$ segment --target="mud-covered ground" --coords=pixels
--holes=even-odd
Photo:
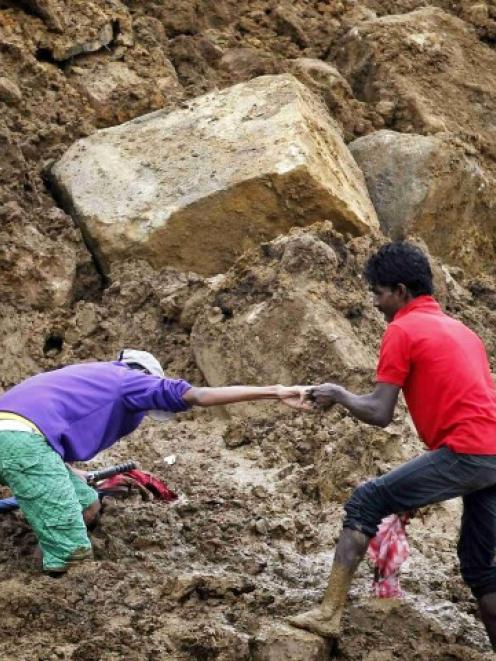
[[[93,535],[96,560],[57,580],[40,576],[31,559],[35,538],[17,513],[2,517],[1,575],[3,614],[0,659],[222,659],[313,658],[305,646],[268,657],[274,638],[292,635],[283,618],[318,601],[324,588],[341,519],[341,506],[354,485],[421,451],[401,407],[390,429],[373,430],[336,410],[327,414],[299,414],[274,403],[269,407],[252,405],[247,414],[204,411],[186,413],[170,424],[144,423],[141,429],[90,464],[99,467],[132,458],[168,482],[181,495],[176,503],[142,502],[140,496],[108,502],[99,528]],[[354,586],[341,641],[328,653],[342,659],[490,659],[484,631],[477,617],[475,603],[459,577],[455,550],[460,506],[453,501],[430,509],[410,524],[411,557],[403,573],[404,601],[394,602],[370,599],[372,572],[365,562]],[[242,307],[263,295],[275,298],[286,284],[285,267],[274,260],[280,241],[241,261],[221,283],[202,291],[206,283],[169,272],[163,273],[163,289],[150,294],[141,307],[134,310],[130,298],[142,299],[150,284],[145,266],[128,264],[117,286],[79,316],[76,348],[47,351],[44,361],[56,364],[67,354],[70,358],[105,357],[106,336],[137,344],[144,325],[153,340],[151,348],[161,356],[171,372],[201,383],[188,336],[191,318],[197,318],[196,335],[204,322],[192,312],[199,297],[209,316],[208,301]],[[353,310],[355,334],[375,354],[383,323],[369,305],[366,292],[351,286],[371,244],[366,239],[343,243],[325,225],[319,229],[296,233],[289,244],[308,236],[341,246],[340,288],[333,284],[333,302],[343,311]],[[494,341],[491,291],[470,283],[475,294],[461,285],[439,288],[445,307],[484,334],[489,347]],[[305,369],[320,376],[322,348],[312,346]],[[59,336],[71,340],[74,322],[60,315],[55,325]],[[296,282],[310,271],[304,260],[290,271]],[[328,286],[317,267],[310,278],[313,288]],[[350,383],[366,383],[371,374],[345,374]],[[266,291],[268,267],[275,275]],[[177,460],[171,466],[163,460],[172,454]],[[169,322],[164,325],[162,311],[167,308]]]
[[[209,420],[183,421],[168,430],[150,426],[99,461],[108,462],[130,456],[139,457],[143,466],[156,472],[182,493],[175,505],[125,500],[108,504],[100,529],[93,536],[97,560],[58,580],[42,577],[29,566],[34,537],[16,515],[6,515],[2,523],[2,624],[1,658],[9,659],[263,659],[263,627],[284,629],[281,618],[315,602],[321,594],[338,528],[339,506],[330,504],[322,508],[315,496],[313,450],[304,446],[305,424],[319,433],[320,421],[303,422],[297,415],[274,420],[279,433],[270,433],[260,422],[252,442],[239,448],[225,449],[225,425]],[[370,600],[371,571],[364,565],[354,589],[343,636],[333,654],[341,659],[482,659],[487,649],[484,633],[474,613],[474,602],[458,577],[454,552],[457,509],[453,504],[434,509],[411,525],[412,557],[404,574],[405,601],[394,603]],[[177,463],[170,468],[162,459],[176,453]]]
[[[301,240],[318,252],[323,244],[337,253],[336,267],[331,273],[325,263],[295,259],[276,242],[242,258],[225,278],[211,280],[166,269],[157,273],[131,256],[103,278],[73,220],[56,205],[46,175],[51,164],[76,138],[158,108],[178,107],[183,99],[263,74],[294,71],[294,60],[303,57],[346,65],[342,58],[347,33],[367,18],[412,11],[427,4],[416,0],[319,2],[310,0],[277,3],[259,0],[139,1],[0,0],[0,311],[1,389],[41,370],[76,361],[113,359],[120,347],[133,346],[155,352],[169,374],[205,384],[198,356],[223,337],[215,322],[235,335],[225,354],[226,373],[235,373],[236,352],[247,361],[249,337],[235,319],[253,305],[277,306],[287,295],[309,293],[314,301],[326,301],[347,322],[368,363],[362,369],[325,359],[328,350],[301,318],[286,318],[287,332],[301,328],[298,361],[291,365],[297,380],[336,378],[365,390],[384,324],[371,308],[358,274],[366,256],[381,238],[348,241],[319,226]],[[282,620],[320,600],[340,527],[341,507],[353,486],[422,450],[401,407],[391,429],[374,431],[336,410],[326,415],[302,415],[277,406],[184,414],[168,426],[150,422],[90,464],[101,466],[132,458],[167,481],[181,496],[174,505],[141,501],[139,496],[107,503],[100,528],[93,535],[96,560],[56,580],[40,575],[30,558],[36,541],[19,514],[4,515],[0,521],[1,659],[259,660],[308,659],[310,654],[276,642],[293,635]],[[410,524],[411,558],[403,573],[404,600],[396,603],[370,599],[371,570],[365,563],[359,571],[339,644],[312,657],[387,661],[391,659],[490,659],[487,641],[472,597],[459,578],[455,550],[460,506],[455,501],[431,508]],[[385,127],[406,132],[431,132],[413,100],[399,99],[394,112],[383,102],[399,91],[388,87],[387,67],[398,60],[401,73],[409,72],[421,88],[434,80],[443,59],[404,50],[400,33],[380,42],[379,64],[351,77],[347,86],[308,80],[341,125],[346,141]],[[477,331],[486,342],[493,370],[496,366],[496,283],[487,261],[465,273],[453,258],[448,268],[436,263],[437,290],[445,308]],[[494,152],[490,86],[484,78],[471,86],[476,112],[464,115],[465,103],[448,83],[440,90],[448,98],[446,115],[491,171]],[[494,3],[438,1],[429,3],[462,20],[470,32],[459,48],[464,53],[475,38],[490,63],[496,31]],[[273,374],[286,346],[268,342],[259,348]],[[171,454],[177,455],[173,466],[163,462]],[[294,632],[300,650],[308,649]]]

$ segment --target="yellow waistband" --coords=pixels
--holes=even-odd
[[[33,429],[37,433],[43,435],[42,433],[34,423],[20,415],[8,412],[0,411],[0,420],[14,420],[19,421],[27,425]]]

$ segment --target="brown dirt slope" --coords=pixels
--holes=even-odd
[[[408,41],[405,29],[412,17],[400,17],[389,32],[378,20],[424,8],[420,0],[375,1],[261,0],[134,1],[0,0],[0,349],[2,354],[1,389],[39,371],[74,361],[112,358],[122,346],[138,346],[156,352],[168,372],[201,384],[213,379],[209,370],[223,366],[225,379],[258,378],[253,369],[253,336],[238,320],[259,309],[278,311],[282,301],[297,301],[276,332],[303,328],[305,340],[294,354],[285,354],[284,337],[272,345],[270,315],[259,319],[266,343],[259,349],[264,378],[276,377],[281,364],[300,379],[339,378],[364,390],[373,374],[371,364],[359,368],[342,360],[339,370],[321,358],[329,349],[322,336],[312,344],[308,292],[319,320],[334,311],[372,365],[384,325],[371,309],[359,278],[364,259],[382,237],[354,239],[336,234],[325,222],[276,240],[246,255],[226,274],[212,280],[170,269],[155,272],[147,263],[131,258],[114,266],[108,276],[100,273],[79,229],[54,199],[45,173],[75,139],[156,109],[178,107],[185,99],[263,74],[294,72],[321,97],[339,124],[347,141],[385,127],[399,131],[429,133],[444,129],[431,120],[438,114],[491,172],[494,167],[494,93],[489,83],[496,74],[494,43],[496,10],[492,3],[433,1],[438,30],[448,35],[437,51],[436,41]],[[39,575],[31,565],[34,537],[20,515],[2,516],[0,552],[0,659],[102,659],[226,661],[289,658],[277,635],[286,636],[282,618],[314,603],[320,597],[340,524],[341,506],[353,486],[421,449],[402,408],[390,429],[375,431],[336,411],[325,417],[305,417],[277,408],[259,408],[245,413],[187,413],[171,426],[150,423],[92,463],[99,466],[132,457],[168,481],[182,496],[174,506],[130,500],[110,503],[94,539],[96,561],[56,581]],[[406,600],[400,605],[369,601],[370,570],[364,564],[353,592],[343,638],[330,654],[340,659],[483,659],[489,651],[473,600],[459,578],[455,553],[458,503],[433,507],[411,525],[412,559],[405,571]],[[439,293],[447,310],[473,327],[486,341],[492,366],[496,370],[496,282],[488,256],[469,272],[435,263]],[[351,45],[359,31],[371,36],[362,69],[351,62]],[[446,65],[454,55],[466,68],[451,75]],[[304,640],[291,658],[308,661]],[[433,80],[443,82],[442,92],[428,93]],[[428,98],[422,107],[414,101],[414,91]],[[162,461],[170,453],[178,457],[173,467]],[[244,372],[235,374],[237,350]],[[222,342],[235,337],[222,357]],[[421,112],[429,102],[429,124]]]

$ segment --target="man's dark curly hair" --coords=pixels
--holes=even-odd
[[[429,295],[433,294],[432,272],[429,262],[425,254],[417,247],[405,241],[396,241],[382,246],[378,251],[369,258],[364,268],[364,276],[371,287],[376,285],[393,289],[401,283],[405,285],[413,298],[422,295]]]

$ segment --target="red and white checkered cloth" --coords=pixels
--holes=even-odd
[[[373,590],[377,598],[391,598],[404,596],[400,586],[399,575],[401,565],[409,558],[409,547],[405,527],[410,517],[409,513],[400,515],[391,515],[383,519],[374,538],[369,542],[368,554],[375,566],[375,574],[373,584]]]

